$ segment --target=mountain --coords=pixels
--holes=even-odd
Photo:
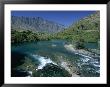
[[[82,19],[78,21],[74,24],[71,25],[70,28],[74,28],[75,31],[75,29],[78,30],[97,30],[98,29],[99,31],[100,27],[100,12],[98,11],[94,13],[86,17],[85,17]]]
[[[101,12],[97,11],[96,12],[88,16],[83,18],[84,19],[81,19],[75,23],[73,24],[63,31],[56,34],[57,37],[59,38],[68,39],[74,41],[78,41],[76,40],[82,39],[87,42],[97,42],[100,38],[100,13]]]
[[[36,32],[43,32],[52,33],[56,33],[61,31],[65,29],[65,26],[61,24],[56,23],[52,21],[46,20],[40,17],[29,17],[19,16],[21,17],[16,16],[12,16],[11,19],[11,29],[22,30],[30,30]]]
[[[11,23],[12,23],[11,26],[12,27],[11,36],[12,42],[16,42],[33,41],[45,40],[56,39],[63,39],[68,40],[72,42],[74,45],[74,42],[99,42],[100,38],[100,12],[98,11],[94,13],[77,21],[75,21],[77,22],[71,25],[67,28],[65,26],[51,21],[45,20],[42,18],[38,17],[34,18],[30,17],[20,17],[12,16]],[[43,33],[46,32],[48,33]],[[23,31],[24,30],[26,31]],[[35,32],[32,32],[33,31]]]

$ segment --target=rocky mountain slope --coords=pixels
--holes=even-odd
[[[36,32],[38,31],[39,32],[54,33],[60,32],[60,31],[64,30],[65,26],[61,24],[56,23],[51,21],[46,20],[40,17],[29,17],[19,16],[21,17],[16,16],[12,16],[11,19],[11,28],[17,30],[30,30]]]
[[[87,42],[97,42],[100,38],[100,12],[98,11],[96,12],[95,13],[88,16],[80,20],[73,24],[69,27],[63,31],[58,33],[57,34],[56,36],[60,38],[66,39],[70,39],[74,41],[78,41],[76,40],[82,39]]]

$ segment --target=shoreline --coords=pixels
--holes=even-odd
[[[93,53],[89,51],[82,49],[75,49],[72,44],[66,45],[68,44],[64,45],[65,49],[69,51],[73,52],[78,55],[90,58],[97,57],[101,57],[95,53]]]

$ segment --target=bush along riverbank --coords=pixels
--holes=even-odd
[[[20,31],[14,30],[12,28],[11,33],[11,43],[13,44],[27,42],[32,42],[36,41],[49,40],[51,39],[51,35],[46,33],[38,32],[33,32],[29,30],[24,31]]]

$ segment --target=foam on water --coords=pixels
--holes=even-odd
[[[51,63],[55,65],[58,65],[49,58],[43,57],[38,55],[34,55],[32,56],[40,62],[40,63],[37,69],[43,69],[43,68],[47,63]]]
[[[100,64],[98,60],[99,59],[92,58],[86,56],[80,57],[81,62],[79,62],[81,63],[77,65],[80,65],[80,69],[82,65],[92,65],[96,71],[95,70],[94,74],[95,72],[100,73]],[[85,68],[89,70],[90,69],[91,70],[93,68]]]
[[[32,71],[28,71],[29,74],[32,75]]]
[[[100,61],[98,60],[99,58],[94,57],[94,58],[90,56],[80,53],[76,52],[74,52],[75,54],[80,56],[80,58],[77,64],[80,69],[82,69],[83,65],[94,66],[92,67],[86,67],[86,70],[90,70],[95,69],[95,72],[93,73],[97,72],[95,73],[100,73]]]
[[[92,58],[92,57],[82,54],[79,53],[77,54],[86,58]]]
[[[52,44],[52,47],[56,47],[56,44]]]
[[[81,58],[81,61],[84,63],[88,62],[90,59],[88,58]]]

